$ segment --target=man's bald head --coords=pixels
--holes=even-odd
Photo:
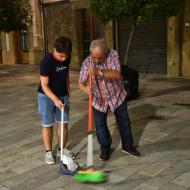
[[[104,39],[99,39],[92,41],[90,47],[90,52],[93,59],[95,63],[100,64],[103,62],[104,62],[104,61],[107,56],[108,50],[106,42]]]
[[[104,39],[95,39],[97,40],[94,40],[91,42],[90,49],[91,54],[93,51],[99,51],[99,53],[107,54],[108,50],[106,42]]]

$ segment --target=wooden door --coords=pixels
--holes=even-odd
[[[18,41],[19,47],[18,45],[19,49],[18,47],[19,60],[19,63],[24,64],[28,64],[29,62],[29,41],[28,30],[23,30],[19,32],[18,35]]]

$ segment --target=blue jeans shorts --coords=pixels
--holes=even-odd
[[[40,93],[38,93],[38,110],[41,117],[41,122],[43,127],[51,127],[57,122],[61,122],[61,110],[55,106],[54,102],[48,97],[44,94]],[[69,121],[69,97],[67,96],[63,96],[65,97],[59,97],[59,99],[63,102],[65,106],[64,107],[64,123],[68,123]]]

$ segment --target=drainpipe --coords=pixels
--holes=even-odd
[[[46,27],[45,12],[45,8],[43,0],[38,0],[40,1],[41,11],[42,25],[43,40],[44,52],[45,56],[48,52],[48,46],[47,31]]]
[[[113,26],[112,24],[113,28],[113,37],[114,35],[113,40],[113,44],[115,51],[116,49],[118,53],[119,52],[119,48],[118,33],[118,21],[117,20],[113,20]]]

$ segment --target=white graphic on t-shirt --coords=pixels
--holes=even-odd
[[[67,68],[68,67],[63,66],[59,66],[56,68],[56,72],[60,72]]]

